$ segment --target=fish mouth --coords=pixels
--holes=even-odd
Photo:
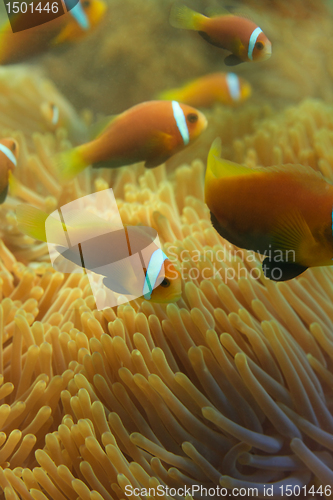
[[[173,294],[167,297],[165,297],[163,301],[159,301],[160,303],[164,303],[166,304],[170,303],[174,303],[178,301],[182,297],[182,293],[176,293],[178,294]]]
[[[267,47],[265,51],[262,55],[261,61],[262,60],[266,60],[270,58],[272,54],[272,49],[271,45]]]
[[[203,131],[206,130],[206,129],[208,125],[208,121],[205,115],[203,115],[203,127],[202,129]]]

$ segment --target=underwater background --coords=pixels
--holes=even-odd
[[[218,104],[205,112],[209,125],[195,143],[151,171],[140,164],[114,169],[88,169],[70,182],[60,182],[52,158],[58,153],[86,141],[90,125],[102,115],[112,115],[207,73],[230,70],[222,62],[227,52],[206,43],[194,32],[174,29],[169,23],[171,0],[110,0],[102,22],[83,39],[19,63],[0,67],[0,138],[12,137],[20,144],[15,187],[0,208],[0,447],[0,495],[7,500],[113,500],[129,498],[159,498],[147,491],[160,485],[172,488],[197,487],[194,499],[219,496],[216,487],[227,488],[226,496],[233,496],[233,488],[244,488],[242,496],[265,498],[269,487],[274,484],[274,499],[284,496],[329,497],[333,483],[333,271],[331,267],[313,267],[294,280],[278,283],[265,279],[258,254],[236,248],[214,230],[204,198],[204,176],[209,148],[216,137],[222,138],[222,157],[252,167],[302,163],[322,173],[328,182],[333,182],[333,15],[331,1],[307,0],[231,0],[223,5],[255,20],[272,42],[272,57],[265,62],[239,64],[231,70],[251,83],[252,95],[237,107]],[[182,297],[177,303],[161,304],[140,300],[98,311],[87,275],[56,272],[50,264],[47,244],[24,235],[18,228],[15,208],[25,202],[49,213],[74,199],[112,187],[124,225],[144,224],[156,228],[166,255],[175,257],[182,274]],[[57,127],[44,120],[40,107],[45,103],[55,103],[63,120]],[[222,1],[187,1],[193,9],[220,8]],[[147,489],[146,494],[134,495],[131,488]],[[6,13],[1,3],[1,18],[5,23]]]

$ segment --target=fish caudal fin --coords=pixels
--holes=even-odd
[[[56,244],[64,238],[63,234],[67,229],[65,225],[60,221],[39,209],[29,205],[18,205],[16,208],[16,213],[18,224],[18,228],[25,234],[35,239],[46,242]],[[47,228],[47,235],[46,232],[46,226]]]
[[[170,15],[169,21],[172,26],[176,28],[193,30],[200,31],[203,22],[206,18],[205,16],[199,13],[194,11],[186,6],[180,3],[175,3],[172,7]]]
[[[180,94],[177,90],[173,89],[175,90],[170,89],[172,90],[167,90],[162,92],[157,95],[157,98],[161,100],[181,101],[183,100],[179,97],[180,95]]]
[[[25,234],[35,239],[47,242],[45,227],[46,220],[50,215],[34,207],[27,205],[22,204],[16,207],[16,213],[18,224],[18,228]]]
[[[73,178],[83,171],[89,164],[84,159],[82,155],[79,147],[64,152],[57,155],[54,160],[57,168],[59,178],[64,181],[69,180]]]

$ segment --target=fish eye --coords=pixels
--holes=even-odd
[[[195,123],[198,119],[198,115],[194,113],[189,113],[187,116],[187,120],[191,123]]]
[[[11,150],[14,151],[16,150],[16,144],[14,141],[11,147]]]
[[[255,44],[256,49],[261,50],[265,49],[264,48],[264,46],[263,42],[259,41]]]
[[[164,278],[160,285],[165,288],[169,287],[170,285],[170,280],[166,278]]]
[[[85,0],[82,2],[82,6],[85,8],[89,7],[90,5],[90,0]]]

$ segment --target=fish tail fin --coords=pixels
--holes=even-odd
[[[30,205],[21,204],[16,207],[16,213],[18,224],[18,228],[25,234],[35,239],[47,242],[45,227],[46,220],[50,215]]]
[[[165,100],[171,100],[180,101],[181,103],[182,99],[180,97],[180,93],[175,89],[171,89],[162,92],[158,94],[158,99]]]
[[[84,158],[81,152],[80,146],[58,154],[55,158],[55,162],[58,173],[60,180],[64,180],[64,181],[72,179],[80,173],[89,165]]]
[[[169,21],[171,25],[176,28],[193,30],[200,31],[203,22],[206,18],[205,16],[189,8],[181,3],[176,3],[172,5]]]
[[[61,222],[47,213],[33,206],[23,204],[16,207],[16,214],[19,230],[25,234],[35,239],[46,242],[55,244],[63,240],[63,232],[68,230],[67,229],[66,225]],[[46,232],[46,226],[47,228],[47,235]],[[51,236],[52,242],[50,239]]]

